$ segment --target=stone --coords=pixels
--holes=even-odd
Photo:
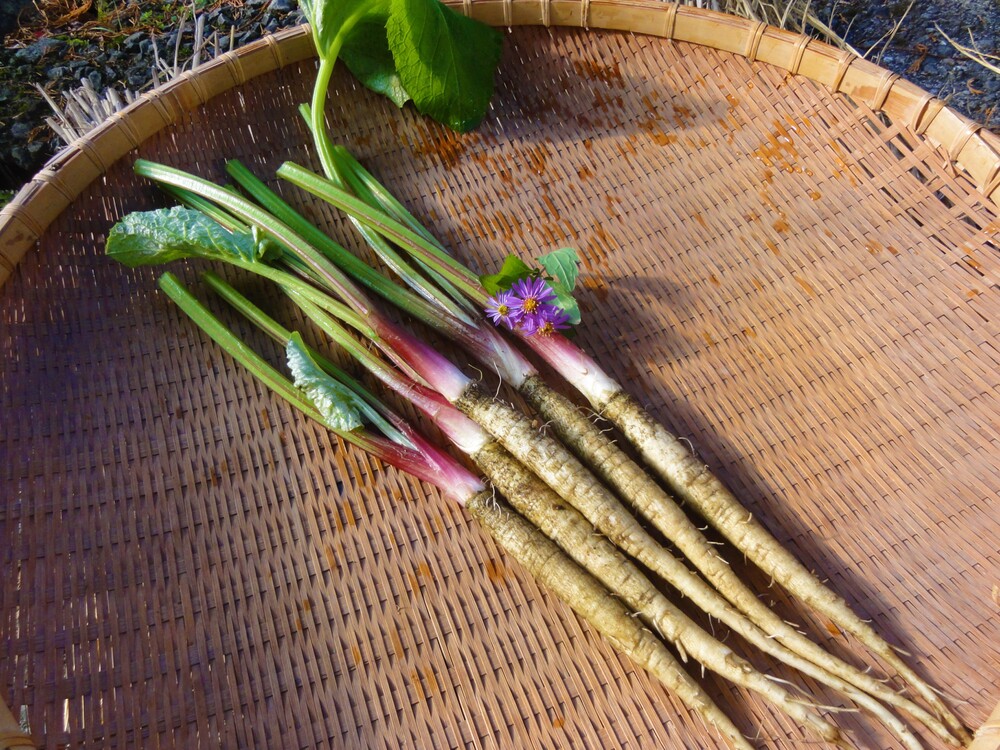
[[[143,63],[139,63],[129,68],[125,75],[125,79],[129,87],[134,90],[138,90],[144,87],[152,78],[151,67]]]
[[[125,49],[141,49],[141,44],[144,40],[148,42],[148,32],[140,31],[130,35],[123,40],[122,45]]]

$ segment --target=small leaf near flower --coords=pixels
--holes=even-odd
[[[567,315],[567,322],[569,326],[573,326],[578,325],[581,321],[581,312],[578,303],[572,293],[558,281],[553,281],[550,285],[556,296],[556,303]]]
[[[580,262],[577,250],[567,247],[542,255],[538,257],[538,261],[551,277],[560,283],[567,293],[574,289],[579,273],[578,267]]]
[[[499,273],[480,277],[484,289],[491,295],[486,308],[486,313],[495,325],[502,325],[526,335],[547,335],[580,323],[580,308],[571,291],[577,280],[579,257],[573,248],[563,248],[541,256],[538,260],[548,274],[544,275],[539,269],[530,267],[514,255],[507,256]]]
[[[516,256],[511,254],[506,257],[500,271],[496,274],[480,276],[480,282],[487,293],[491,295],[511,289],[514,283],[521,279],[537,274],[537,270],[530,267]]]

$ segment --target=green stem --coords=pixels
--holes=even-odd
[[[236,160],[230,160],[226,166],[227,173],[264,208],[353,278],[394,305],[423,321],[448,330],[461,327],[465,320],[452,320],[435,306],[392,281],[336,242],[310,222],[270,189],[246,167]]]
[[[380,358],[374,355],[367,347],[362,344],[345,328],[341,324],[305,298],[293,292],[291,296],[307,316],[332,340],[363,365],[366,369],[379,377],[384,382],[398,377],[390,366]]]
[[[225,188],[204,179],[178,169],[140,159],[135,162],[135,172],[156,182],[185,190],[200,196],[222,207],[237,218],[258,228],[285,248],[299,256],[322,277],[324,284],[361,315],[373,315],[369,300],[361,290],[341,271],[332,265],[325,257],[288,227],[257,205]]]
[[[308,417],[313,419],[344,440],[394,465],[400,465],[400,458],[404,459],[404,470],[415,470],[409,465],[420,459],[420,454],[407,445],[400,445],[362,429],[348,431],[332,428],[290,379],[280,373],[244,342],[223,325],[219,319],[190,293],[180,280],[168,271],[159,278],[159,286],[191,319],[202,330],[225,351],[246,368],[265,385]]]
[[[291,289],[305,297],[315,304],[358,331],[366,337],[376,337],[376,332],[367,322],[365,318],[346,306],[332,299],[326,294],[316,289],[309,284],[294,275],[259,262],[250,262],[234,257],[228,261],[231,265],[250,271],[287,289]]]
[[[391,240],[430,265],[477,304],[485,305],[488,299],[478,280],[468,269],[437,246],[392,217],[370,206],[360,199],[339,188],[328,180],[292,162],[286,162],[277,170],[279,176],[321,198],[349,214],[387,239]]]
[[[266,386],[285,399],[306,415],[322,422],[320,415],[289,379],[266,362],[252,349],[225,327],[214,314],[192,295],[174,274],[167,272],[162,275],[158,281],[160,287],[192,320],[203,331],[225,351],[246,368]]]
[[[374,412],[365,412],[381,432],[394,442],[413,447],[408,438],[392,425],[389,419],[391,415],[382,401],[363,385],[340,368],[316,349],[306,344],[305,348],[310,357],[329,375],[347,387],[369,404]],[[206,284],[236,310],[270,337],[284,346],[291,337],[291,332],[267,314],[212,271],[203,272],[202,277]],[[312,316],[303,304],[304,297],[300,294],[295,297],[301,308]],[[309,302],[304,303],[314,310],[320,310]]]
[[[378,256],[420,296],[467,325],[471,325],[470,308],[462,295],[453,295],[458,304],[447,294],[454,291],[450,284],[434,271],[421,264],[441,289],[437,288],[376,232],[359,221],[353,216],[348,216],[358,231]],[[341,146],[332,146],[325,132],[321,135],[322,147],[317,140],[317,148],[323,148],[321,160],[326,178],[339,188],[346,191],[352,190],[362,199],[374,207],[379,208],[379,204],[365,187],[353,174],[353,165],[344,158],[345,149]],[[311,108],[303,104],[300,110],[310,127],[315,127]]]
[[[338,164],[338,174],[353,193],[374,208],[380,209],[404,224],[444,251],[439,241],[382,185],[361,165],[344,146],[335,146],[333,152]],[[431,287],[433,299],[437,304],[470,322],[480,314],[473,304],[445,278],[418,257],[417,262],[439,288]],[[374,232],[365,228],[362,232],[366,240],[382,255],[382,247],[389,247],[387,243]],[[414,282],[408,277],[403,278],[413,286]]]
[[[248,234],[252,231],[250,227],[236,218],[219,206],[204,198],[192,192],[172,185],[160,184],[160,188],[166,193],[188,207],[203,213],[231,232],[238,232]]]
[[[215,273],[206,270],[201,276],[207,285],[242,315],[277,342],[284,344],[291,338],[291,331],[283,326]],[[306,346],[307,353],[320,367],[332,377],[343,383],[373,404],[377,403],[376,397],[334,363],[312,347]]]
[[[391,428],[392,434],[383,437],[363,428],[347,431],[331,427],[297,387],[288,378],[277,371],[230,331],[205,307],[192,295],[174,275],[169,272],[160,277],[160,287],[207,335],[269,388],[307,416],[315,420],[345,441],[396,467],[432,484],[456,501],[463,503],[471,495],[484,489],[481,480],[446,453],[436,448],[399,417],[386,408],[386,421],[390,421],[396,426]]]
[[[321,57],[319,69],[314,83],[312,99],[310,107],[310,129],[313,135],[313,139],[324,171],[335,170],[335,163],[333,155],[333,146],[325,125],[325,106],[328,87],[344,34],[341,32],[331,45],[332,55],[328,49],[325,55]]]

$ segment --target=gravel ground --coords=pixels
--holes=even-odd
[[[23,0],[0,0],[0,35],[6,35],[0,54],[0,189],[15,190],[35,173],[61,144],[43,120],[52,113],[33,85],[38,84],[55,97],[86,79],[97,91],[110,87],[140,91],[149,87],[154,57],[154,44],[149,25],[169,25],[170,16],[153,16],[155,10],[178,5],[160,2],[140,4],[134,0],[124,0],[112,28],[94,27],[93,9],[67,21],[66,13],[54,19]],[[968,45],[970,30],[981,52],[997,54],[1000,38],[1000,3],[996,0],[914,0],[895,0],[885,3],[872,0],[821,0],[812,11],[857,50],[948,101],[952,107],[995,130],[1000,117],[1000,76],[959,54],[943,35]],[[222,51],[229,49],[228,29],[234,29],[233,46],[241,46],[266,34],[302,21],[296,0],[221,0],[202,11],[208,30],[219,30]],[[172,59],[178,35],[175,28],[154,35],[160,58]],[[189,54],[190,21],[181,46]],[[65,8],[91,8],[91,0],[77,6],[66,0]],[[898,31],[891,33],[902,17]],[[16,30],[19,13],[21,31]]]
[[[822,0],[813,7],[814,13],[859,52],[948,102],[949,106],[994,130],[1000,126],[1000,76],[957,52],[945,35],[961,45],[970,46],[970,34],[980,52],[996,55],[1000,50],[1000,2],[996,0],[913,0],[891,0],[887,2],[868,0]],[[898,22],[899,29],[892,33]]]
[[[177,27],[154,35],[147,29],[130,30],[150,23],[147,14],[150,2],[141,6],[132,0],[123,8],[135,10],[116,19],[119,28],[106,33],[92,26],[68,27],[53,35],[43,34],[29,41],[9,35],[0,54],[0,189],[14,190],[29,179],[62,144],[44,121],[54,113],[34,86],[41,86],[56,100],[63,91],[79,88],[84,78],[97,92],[112,87],[123,94],[127,91],[142,92],[152,85],[152,70],[156,58],[172,63],[178,38]],[[221,51],[243,46],[268,33],[303,22],[296,0],[224,0],[203,12],[207,39],[216,30]],[[189,13],[181,39],[181,61],[189,59],[193,40],[192,24]],[[21,24],[32,24],[31,11],[30,7],[21,12]],[[82,28],[83,42],[71,41]]]

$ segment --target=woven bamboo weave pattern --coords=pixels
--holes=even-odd
[[[366,92],[340,71],[330,92],[330,129],[461,256],[486,272],[511,250],[529,256],[571,244],[584,256],[582,344],[659,418],[692,445],[773,532],[917,662],[974,728],[995,706],[1000,618],[990,592],[997,582],[1000,485],[997,210],[982,187],[992,179],[953,164],[991,136],[974,132],[960,147],[936,146],[918,132],[927,114],[886,121],[876,110],[897,95],[897,81],[852,100],[766,61],[771,30],[729,52],[637,34],[553,28],[516,28],[509,33],[492,111],[479,131],[460,137]],[[130,172],[138,155],[222,179],[224,159],[237,157],[266,178],[286,159],[315,164],[296,106],[308,98],[315,66],[295,50],[264,49],[288,65],[265,75],[221,65],[215,74],[243,84],[216,96],[208,83],[184,105],[165,93],[124,139],[139,148],[118,163],[81,151],[96,173],[18,261],[0,290],[0,626],[2,696],[42,746],[447,748],[580,747],[719,747],[722,743],[646,675],[638,672],[504,558],[465,516],[423,485],[344,446],[294,413],[219,354],[155,289],[155,270],[125,270],[102,257],[107,230],[124,212],[163,204],[160,196]],[[803,732],[763,703],[709,675],[703,683],[744,732],[777,747],[801,747]],[[850,654],[852,645],[748,571],[781,611],[837,653]],[[334,236],[351,237],[344,220],[306,195],[277,186]],[[861,747],[897,747],[863,716],[834,718]],[[268,288],[222,271],[289,323],[293,314]],[[559,23],[570,4],[552,3],[538,22]],[[237,328],[278,360],[279,352],[229,316]],[[780,666],[745,651],[759,666],[788,678]],[[803,686],[829,703],[835,699],[806,679]],[[677,11],[675,37],[692,18]],[[175,268],[194,284],[198,268]],[[802,44],[798,66],[815,63]]]

